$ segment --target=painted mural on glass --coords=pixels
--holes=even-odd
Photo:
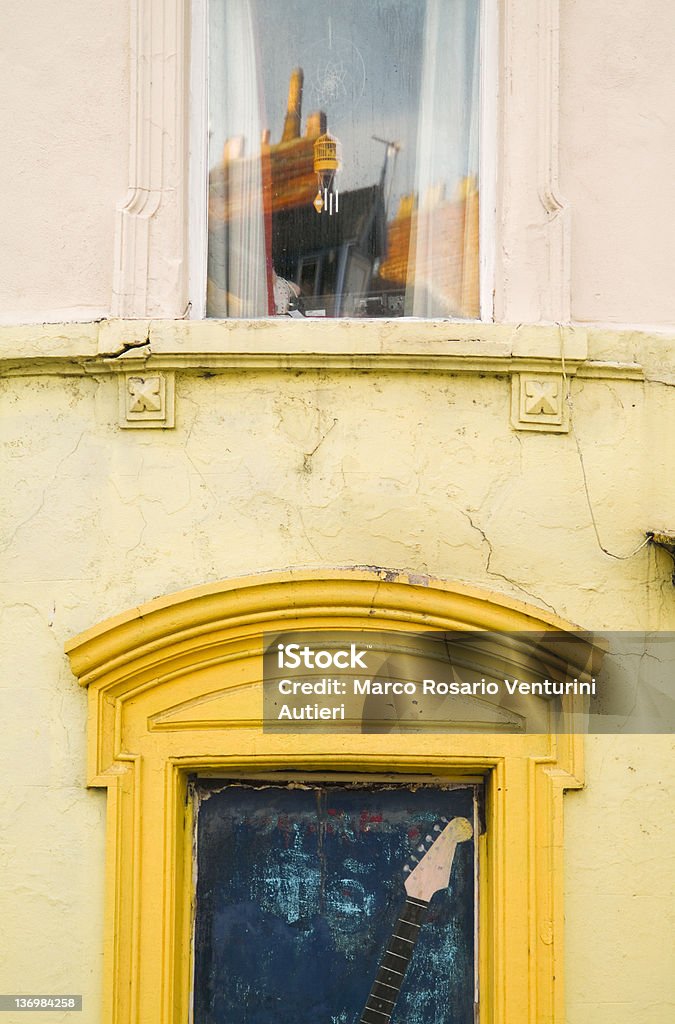
[[[194,1014],[195,1024],[347,1024],[470,1024],[474,1019],[474,788],[375,786],[320,785],[294,787],[235,785],[198,788]]]

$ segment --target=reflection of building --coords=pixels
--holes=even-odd
[[[310,203],[284,208],[272,214],[272,247],[274,267],[278,274],[299,283],[307,311],[313,308],[325,309],[328,315],[354,315],[358,310],[356,298],[368,290],[376,259],[385,251],[384,212],[381,190],[378,185],[341,194],[339,216],[318,215]]]
[[[478,260],[478,193],[474,180],[465,181],[451,200],[446,200],[441,190],[429,190],[419,208],[413,196],[404,197],[393,220],[385,226],[384,173],[379,183],[340,194],[339,215],[317,214],[312,204],[318,188],[313,163],[315,142],[327,129],[325,113],[311,112],[301,135],[303,71],[296,67],[290,78],[287,108],[281,140],[271,145],[269,129],[264,131],[260,156],[247,156],[241,138],[227,140],[222,164],[211,173],[209,215],[213,235],[219,226],[247,216],[256,202],[260,210],[260,193],[252,197],[250,189],[262,190],[268,269],[300,285],[306,311],[322,311],[327,315],[401,315],[406,309],[413,286],[433,302],[436,310],[447,315],[474,317],[479,314]]]
[[[300,134],[302,102],[302,71],[298,67],[291,76],[286,117],[281,141],[269,144],[269,131],[263,132],[261,156],[247,157],[240,139],[230,139],[225,144],[222,165],[211,172],[209,194],[209,229],[213,240],[218,239],[221,223],[227,229],[237,221],[241,223],[248,217],[263,215],[266,252],[271,246],[271,260],[267,259],[265,272],[269,275],[273,271],[300,286],[305,309],[331,316],[356,314],[355,297],[368,292],[376,264],[385,251],[384,210],[381,185],[354,189],[340,196],[339,214],[317,213],[312,204],[317,191],[317,176],[314,172],[314,144],[326,131],[326,115],[318,111],[308,116],[304,134]],[[236,290],[227,280],[227,238],[221,244],[222,259],[213,259],[218,243],[211,245],[210,268],[211,295],[218,289],[226,293],[229,306],[236,300]]]
[[[384,288],[404,289],[407,281],[415,280],[419,288],[424,282],[432,293],[441,295],[446,314],[470,317],[479,317],[479,261],[478,256],[479,222],[478,191],[474,180],[468,179],[450,201],[436,194],[428,196],[419,210],[413,196],[406,196],[401,199],[396,215],[387,226],[387,254],[379,269]],[[430,253],[430,247],[425,245],[422,233],[431,230],[434,235],[434,258]]]
[[[377,262],[385,251],[384,207],[381,186],[372,186],[340,194],[339,215],[318,214],[313,205],[317,190],[317,178],[314,169],[314,149],[316,140],[326,132],[326,115],[322,112],[313,112],[308,116],[304,136],[301,132],[301,116],[303,72],[298,68],[291,74],[287,110],[281,141],[270,145],[268,130],[264,131],[260,156],[247,157],[240,140],[227,140],[222,165],[212,172],[210,180],[209,225],[213,237],[221,224],[229,225],[262,208],[265,220],[265,241],[268,275],[273,272],[300,285],[305,309],[329,316],[358,314],[354,297],[367,292]],[[231,283],[225,289],[231,296],[233,289]]]

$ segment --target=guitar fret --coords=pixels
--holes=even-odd
[[[358,1024],[389,1024],[390,1019],[409,963],[428,907],[428,902],[407,896],[403,913],[398,917],[387,947],[382,957],[375,980]],[[395,959],[396,967],[391,966]],[[386,996],[382,991],[386,988]]]
[[[370,1021],[366,1015],[369,1014],[376,1014],[381,1017],[388,1019],[391,1017],[391,1014],[386,1012],[374,1009],[367,1006],[366,1007],[361,1017],[361,1024],[376,1024],[376,1022]]]
[[[382,981],[376,980],[373,987],[378,986],[382,986],[392,990],[397,993],[400,989],[400,986],[394,986]]]
[[[395,955],[408,957],[411,953],[415,943],[400,936],[393,934],[390,940],[388,951]]]

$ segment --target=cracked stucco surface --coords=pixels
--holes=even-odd
[[[573,428],[568,436],[516,432],[509,427],[509,385],[500,375],[471,379],[450,375],[301,372],[200,374],[196,371],[177,375],[177,429],[159,434],[118,431],[115,376],[12,378],[2,382],[5,480],[1,550],[6,574],[20,590],[39,579],[59,587],[90,585],[93,591],[69,625],[71,633],[128,605],[195,583],[286,565],[380,564],[467,581],[527,599],[590,628],[666,628],[673,618],[667,557],[648,547],[626,558],[641,542],[646,529],[668,524],[672,504],[667,438],[675,433],[675,406],[663,386],[635,381],[571,380]],[[95,585],[101,577],[109,581],[104,592]]]
[[[560,4],[560,188],[572,216],[570,283],[572,317],[588,325],[588,358],[641,363],[648,382],[572,380],[573,431],[566,435],[514,434],[508,425],[509,381],[422,373],[382,376],[353,373],[178,374],[175,431],[119,431],[116,380],[101,363],[166,351],[220,352],[226,333],[233,353],[241,350],[242,325],[88,322],[111,313],[116,210],[129,185],[130,6],[125,0],[4,2],[2,9],[6,46],[0,71],[6,118],[0,294],[0,357],[23,374],[0,381],[0,614],[2,743],[0,747],[0,915],[6,940],[0,960],[0,991],[81,991],[86,1001],[80,1024],[98,1024],[101,980],[105,793],[85,788],[85,697],[66,665],[63,642],[92,623],[158,595],[225,576],[288,565],[379,564],[456,578],[550,608],[585,627],[675,629],[675,598],[668,555],[649,547],[630,557],[648,529],[674,529],[675,346],[672,341],[675,180],[672,91],[672,45],[675,5],[665,0],[612,4]],[[664,938],[673,922],[673,758],[671,741],[654,736],[587,739],[587,789],[565,796],[567,1024],[671,1024],[675,997]],[[532,189],[520,195],[506,165],[498,244],[510,310],[540,309],[532,284],[544,278],[537,261],[538,200]],[[310,325],[301,342],[311,351],[316,335],[356,353],[369,328],[356,323]],[[248,330],[251,350],[298,346],[297,324],[270,322]],[[511,351],[498,333],[463,325],[461,337],[477,337],[482,351]],[[421,326],[381,324],[378,343],[403,334],[403,345]],[[518,181],[541,156],[527,148],[510,172]],[[447,326],[425,324],[423,344],[432,355]],[[523,78],[537,88],[533,31]],[[525,324],[518,329],[521,356],[539,328]],[[184,253],[168,251],[170,280]],[[501,99],[514,99],[508,68]],[[54,1024],[54,1014],[32,1015],[34,1024]],[[618,324],[652,324],[649,335]],[[589,326],[612,320],[618,330]],[[547,355],[561,353],[555,338]]]
[[[9,728],[0,755],[11,786],[3,788],[2,907],[5,925],[16,937],[3,969],[4,990],[54,987],[82,991],[93,1006],[99,1000],[105,796],[85,789],[85,698],[70,674],[62,651],[65,640],[99,620],[158,595],[212,580],[286,566],[381,565],[456,579],[535,603],[587,628],[675,629],[675,601],[668,556],[640,544],[647,528],[672,526],[673,493],[669,438],[675,436],[673,389],[652,381],[571,379],[572,431],[565,435],[517,433],[509,426],[509,376],[339,371],[203,372],[193,368],[176,375],[177,426],[171,431],[120,431],[116,374],[15,376],[2,380],[2,639],[6,668],[0,691]],[[673,822],[665,795],[674,782],[670,741],[659,737],[588,738],[588,788],[566,802],[568,1021],[662,1022],[671,983],[660,952],[669,908],[663,894],[672,876]],[[61,953],[47,967],[32,954],[37,929]],[[595,954],[602,935],[602,964]]]

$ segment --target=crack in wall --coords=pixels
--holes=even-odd
[[[325,432],[311,451],[303,454],[303,472],[308,473],[312,472],[311,460],[320,447],[337,424],[338,418],[334,418],[330,427]]]
[[[649,539],[645,538],[634,550],[625,555],[620,555],[613,552],[604,546],[600,534],[590,493],[590,489],[584,459],[579,440],[574,428],[571,417],[572,413],[571,402],[570,404],[570,431],[574,439],[580,465],[583,481],[583,488],[593,528],[597,543],[602,552],[614,559],[620,561],[627,560],[633,557],[649,543]]]
[[[554,607],[538,595],[533,593],[514,580],[502,573],[491,568],[491,562],[494,555],[494,549],[492,543],[483,529],[475,523],[469,513],[459,508],[460,513],[466,518],[471,526],[481,537],[483,542],[487,545],[488,553],[486,561],[485,570],[488,576],[501,579],[529,597],[533,600],[546,607],[555,614],[559,614]]]
[[[563,381],[564,399],[569,411],[569,429],[575,443],[581,470],[585,497],[597,543],[601,551],[609,557],[619,561],[627,560],[633,557],[648,544],[648,537],[644,540],[632,551],[625,555],[619,555],[611,551],[603,545],[600,534],[590,493],[590,489],[580,442],[575,428],[574,415],[574,404],[571,392],[571,381],[567,374],[565,358],[565,337],[562,323],[558,323],[560,346],[561,370]]]
[[[10,550],[19,532],[36,518],[45,507],[48,492],[58,478],[61,468],[66,461],[76,453],[87,431],[83,428],[74,446],[60,459],[55,468],[51,478],[42,491],[38,506],[30,515],[19,523],[1,548],[0,546],[0,551],[4,553]]]
[[[146,357],[152,355],[150,344],[150,330],[148,330],[147,335],[144,339],[124,343],[120,349],[109,352],[100,353],[97,359],[104,358],[102,359],[113,360],[118,359],[130,351],[147,348]]]

